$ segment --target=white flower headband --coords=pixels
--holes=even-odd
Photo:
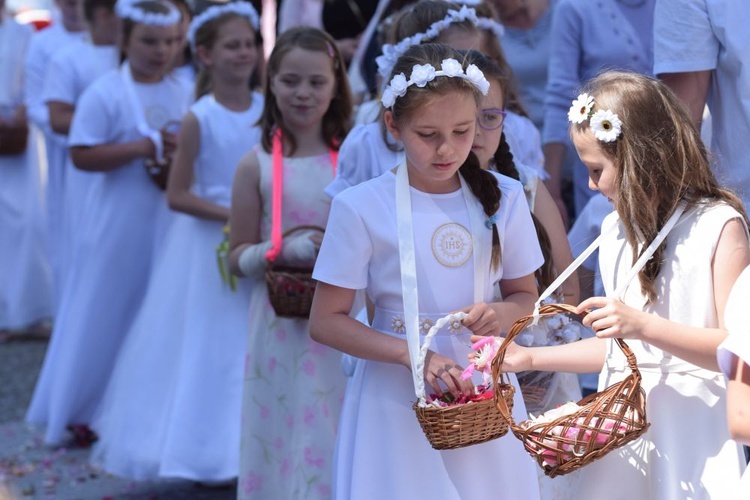
[[[445,18],[432,24],[424,33],[418,33],[410,37],[404,38],[394,45],[386,44],[382,47],[382,54],[376,58],[379,73],[385,80],[389,77],[399,57],[411,47],[435,38],[444,30],[454,23],[466,21],[470,21],[478,28],[492,30],[498,37],[503,34],[504,30],[502,25],[491,19],[477,17],[475,9],[463,5],[459,10],[450,9]]]
[[[177,8],[167,1],[159,0],[147,0],[164,6],[167,10],[167,13],[153,12],[147,12],[137,5],[141,0],[118,0],[116,4],[115,11],[116,15],[122,19],[128,19],[137,23],[152,26],[170,26],[178,23],[181,19],[181,13]]]
[[[615,141],[621,134],[622,123],[618,115],[610,110],[601,110],[593,111],[594,101],[593,97],[586,93],[582,93],[573,102],[568,114],[569,121],[576,124],[580,124],[589,118],[589,124],[596,138],[601,141],[609,143]]]
[[[450,58],[442,60],[440,71],[430,64],[414,65],[409,81],[403,73],[394,76],[384,91],[380,101],[387,108],[391,108],[394,104],[397,97],[403,97],[406,93],[409,86],[414,85],[425,87],[427,83],[440,76],[461,78],[469,81],[481,91],[483,95],[487,95],[490,84],[480,69],[474,64],[469,65],[464,73],[462,65],[456,59]]]
[[[191,21],[187,35],[188,40],[193,51],[195,50],[195,34],[202,25],[227,13],[234,13],[248,19],[254,31],[259,31],[259,16],[256,10],[249,2],[242,0],[237,0],[221,5],[216,5],[209,7]]]

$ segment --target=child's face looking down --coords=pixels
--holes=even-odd
[[[403,142],[411,186],[421,191],[431,193],[445,193],[455,191],[460,185],[456,172],[465,161],[470,152],[474,139],[477,114],[476,100],[471,92],[454,92],[429,98],[413,110],[410,116],[403,117],[397,125],[390,110],[385,115],[386,125],[395,139]]]
[[[294,47],[280,60],[278,72],[271,78],[271,90],[287,126],[293,129],[298,128],[306,129],[311,126],[316,126],[320,124],[335,94],[336,84],[331,57],[326,52],[314,51]]]
[[[574,131],[572,135],[573,141],[579,156],[588,169],[589,175],[589,187],[593,190],[598,190],[612,202],[614,202],[616,197],[615,186],[616,168],[612,160],[603,151],[600,146],[600,141],[596,139],[591,129],[587,128],[582,132]]]

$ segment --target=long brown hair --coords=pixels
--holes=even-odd
[[[334,40],[324,31],[310,27],[296,27],[285,31],[277,40],[267,63],[264,85],[265,103],[258,124],[262,129],[261,144],[266,152],[271,152],[273,135],[276,127],[280,128],[289,144],[291,154],[296,148],[294,131],[289,129],[283,121],[282,115],[271,89],[271,81],[278,72],[283,57],[295,47],[310,51],[318,51],[330,56],[332,68],[336,83],[335,95],[323,117],[322,124],[323,137],[328,147],[337,150],[349,130],[352,113],[352,97],[347,77],[345,64]]]
[[[624,226],[627,240],[633,250],[634,261],[638,255],[639,244],[652,241],[682,200],[687,203],[687,208],[703,203],[721,201],[737,210],[747,222],[747,215],[739,198],[730,191],[719,186],[710,164],[706,149],[683,104],[667,86],[657,80],[634,73],[609,71],[599,75],[588,83],[584,91],[594,97],[594,110],[609,110],[617,114],[622,123],[621,134],[614,142],[598,142],[605,155],[611,159],[616,169],[615,183],[616,195],[614,205]],[[641,290],[651,303],[656,297],[654,282],[660,271],[666,246],[664,241],[639,274]],[[584,133],[589,127],[589,120],[571,126],[571,134]]]
[[[462,78],[440,77],[432,80],[423,87],[411,85],[405,95],[397,98],[390,111],[396,124],[404,123],[430,101],[436,97],[456,92],[472,95],[478,105],[482,97],[480,91],[472,84]],[[474,153],[470,152],[467,158],[460,168],[459,172],[474,195],[480,202],[487,217],[492,217],[500,207],[501,193],[496,178],[489,172],[482,169],[478,159]],[[468,66],[462,54],[449,46],[441,44],[423,44],[409,48],[398,60],[392,72],[392,76],[402,73],[410,75],[415,65],[428,64],[439,68],[444,59],[452,58],[462,62],[464,69]],[[493,269],[498,269],[501,259],[501,250],[499,236],[496,225],[492,223],[492,251],[491,264]]]

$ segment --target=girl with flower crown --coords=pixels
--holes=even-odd
[[[224,282],[228,269],[217,267],[216,248],[228,219],[232,178],[240,158],[260,141],[260,130],[255,126],[263,106],[263,98],[250,90],[249,83],[257,62],[258,13],[248,2],[232,2],[209,7],[193,20],[187,34],[201,68],[197,93],[200,97],[183,119],[167,191],[170,206],[177,214],[161,244],[148,289],[119,356],[103,402],[92,427],[100,437],[92,452],[92,462],[110,473],[133,478],[178,477],[203,482],[224,482],[238,476],[241,405],[250,285],[245,279],[235,283],[236,289]]]
[[[424,44],[409,48],[398,60],[382,99],[388,131],[405,145],[405,161],[379,177],[352,188],[334,198],[331,215],[313,276],[318,282],[309,326],[313,338],[360,359],[347,389],[338,442],[334,497],[343,499],[420,498],[462,499],[467,498],[539,498],[536,473],[518,441],[505,438],[455,450],[435,451],[424,436],[411,406],[415,399],[407,337],[426,333],[438,319],[459,309],[468,315],[461,322],[450,323],[452,332],[439,333],[425,359],[424,380],[435,394],[451,393],[454,397],[473,394],[474,382],[461,379],[469,334],[494,335],[507,329],[518,316],[530,312],[537,294],[533,274],[543,261],[522,188],[517,181],[482,169],[471,150],[480,98],[491,86],[477,66],[461,64],[462,55],[444,44]],[[348,316],[357,291],[363,288],[375,308],[371,328]],[[476,480],[489,470],[499,488],[483,488]],[[517,389],[514,412],[525,417],[524,403]],[[502,302],[495,294],[496,286],[502,295]],[[407,283],[416,278],[415,288]]]
[[[489,6],[482,4],[482,10],[435,0],[424,0],[404,8],[398,15],[392,30],[393,43],[384,45],[382,55],[377,58],[380,73],[383,78],[388,78],[395,62],[409,47],[423,43],[444,43],[458,50],[476,49],[492,57],[499,66],[507,70],[507,74],[512,81],[512,74],[499,45],[497,34],[502,28],[490,17],[479,16],[479,11],[488,16],[492,12]],[[365,123],[355,126],[342,145],[336,180],[325,190],[329,195],[334,196],[348,187],[378,176],[400,162],[403,154],[401,145],[388,135],[379,112],[377,122]],[[541,146],[538,132],[521,107],[511,84],[509,90],[508,116],[505,127],[509,144],[516,160],[537,169],[543,177]]]
[[[606,297],[592,297],[579,304],[578,311],[592,310],[582,321],[596,332],[596,337],[563,346],[526,348],[511,344],[501,368],[508,373],[532,369],[577,372],[600,372],[600,390],[619,381],[630,373],[625,357],[612,339],[623,338],[636,356],[646,397],[646,414],[651,427],[640,438],[579,470],[574,498],[597,499],[610,497],[613,491],[623,498],[733,498],[735,484],[746,464],[740,446],[729,438],[726,414],[726,382],[718,370],[715,351],[727,334],[723,316],[731,286],[750,261],[746,213],[738,197],[719,186],[712,172],[705,149],[683,105],[665,85],[650,78],[630,73],[607,72],[592,80],[570,109],[571,136],[579,155],[589,172],[590,186],[612,200],[616,211],[603,221],[599,259]],[[636,258],[652,248],[654,254],[629,282]]]
[[[104,74],[86,89],[76,107],[69,136],[71,159],[78,169],[99,173],[87,196],[88,210],[83,214],[72,253],[74,257],[50,343],[27,415],[28,422],[47,425],[45,441],[54,444],[64,440],[66,427],[73,431],[80,444],[89,444],[95,437],[87,427],[103,395],[121,345],[141,303],[152,268],[154,251],[171,220],[162,191],[152,181],[145,167],[147,159],[169,160],[174,152],[176,137],[166,130],[168,124],[184,115],[188,99],[178,82],[168,76],[180,14],[171,4],[158,0],[143,0],[132,2],[118,2],[116,12],[122,19],[122,49],[127,58],[121,67]]]
[[[331,488],[331,466],[342,398],[346,382],[339,366],[340,353],[309,338],[307,319],[277,315],[271,303],[264,275],[269,262],[294,267],[311,268],[318,251],[321,234],[298,226],[326,226],[331,202],[322,189],[333,179],[337,148],[347,131],[352,109],[345,65],[333,39],[324,32],[314,28],[300,27],[285,31],[277,40],[267,65],[264,108],[261,115],[261,144],[241,159],[234,177],[231,208],[230,261],[233,273],[253,278],[249,309],[250,322],[245,369],[238,498],[309,499],[329,499]],[[292,234],[281,235],[296,228]]]

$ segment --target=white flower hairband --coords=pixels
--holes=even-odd
[[[582,93],[573,102],[568,114],[569,121],[576,124],[580,124],[589,118],[589,124],[596,138],[601,141],[609,143],[615,141],[621,134],[622,123],[618,115],[610,110],[601,110],[593,111],[594,103],[594,97],[586,93]]]
[[[384,91],[380,101],[387,108],[391,108],[395,103],[397,97],[403,97],[411,84],[420,87],[425,87],[427,83],[440,76],[453,77],[467,80],[479,89],[483,95],[487,95],[490,84],[482,72],[476,65],[472,64],[467,67],[465,72],[460,62],[452,58],[442,60],[440,71],[430,64],[414,65],[409,81],[402,72],[394,76]]]
[[[199,28],[206,23],[223,15],[229,13],[234,13],[248,19],[254,31],[258,32],[260,24],[259,16],[256,10],[248,1],[242,0],[237,0],[221,5],[216,5],[209,7],[191,21],[187,35],[188,40],[193,51],[195,50],[195,35]]]
[[[149,0],[164,6],[167,10],[167,13],[153,12],[147,12],[137,5],[140,0],[118,0],[116,4],[115,11],[116,15],[122,19],[128,19],[137,23],[152,26],[170,26],[178,23],[181,19],[181,13],[177,8],[167,1],[159,0]]]
[[[432,24],[425,32],[416,34],[410,37],[404,38],[394,45],[388,44],[383,45],[382,50],[382,54],[376,58],[379,73],[385,80],[389,77],[399,57],[405,53],[410,47],[418,45],[428,40],[434,39],[444,30],[454,23],[466,21],[469,21],[479,28],[492,30],[498,37],[502,35],[504,31],[503,26],[491,19],[478,17],[475,9],[463,5],[459,10],[450,9],[445,18]]]

